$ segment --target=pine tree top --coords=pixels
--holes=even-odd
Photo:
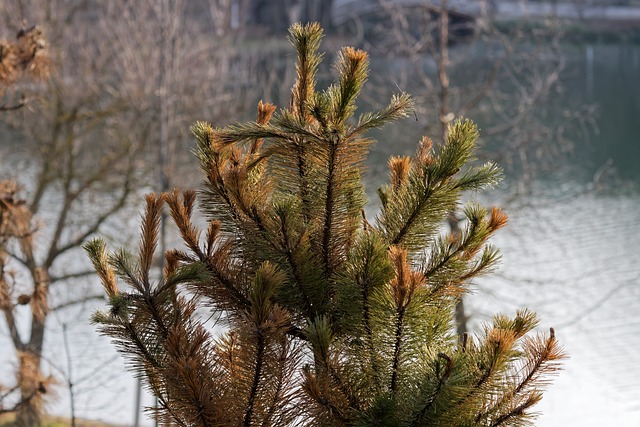
[[[542,398],[540,390],[563,356],[553,335],[527,336],[537,324],[536,315],[523,309],[512,319],[498,315],[477,338],[454,336],[454,306],[472,279],[490,271],[499,259],[498,251],[486,242],[508,219],[502,211],[471,204],[463,208],[467,223],[460,233],[446,233],[441,228],[449,213],[458,208],[461,193],[493,186],[500,180],[500,169],[493,163],[471,167],[479,131],[470,120],[457,120],[449,127],[446,140],[439,145],[423,137],[414,156],[389,159],[389,184],[379,190],[382,208],[372,224],[364,217],[365,196],[361,177],[370,141],[365,132],[408,115],[413,106],[409,94],[396,94],[385,109],[356,115],[356,100],[369,74],[366,52],[343,47],[336,62],[337,81],[321,92],[316,89],[316,71],[323,56],[318,52],[323,30],[317,24],[293,25],[290,39],[297,52],[297,78],[286,110],[260,101],[256,121],[217,128],[199,121],[191,128],[197,140],[196,151],[205,179],[200,195],[200,207],[210,223],[204,231],[191,222],[197,199],[194,190],[147,196],[138,257],[123,250],[109,253],[100,239],[85,245],[109,298],[109,310],[93,315],[102,333],[109,336],[158,400],[162,422],[188,426],[308,425],[313,426],[411,426],[524,425],[531,419],[530,408]],[[153,283],[151,273],[163,206],[167,205],[187,249],[167,251],[162,279]],[[224,321],[224,332],[210,330],[200,308],[207,308]]]

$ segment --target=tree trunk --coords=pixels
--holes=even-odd
[[[34,284],[34,290],[30,301],[32,314],[30,339],[23,351],[18,351],[19,364],[18,383],[21,393],[21,402],[16,415],[16,427],[38,427],[42,425],[41,417],[43,409],[44,379],[41,370],[41,364],[45,330],[46,318],[48,314],[48,287],[50,280],[45,268],[31,267],[32,277]]]
[[[464,334],[468,332],[467,322],[468,318],[465,312],[463,298],[461,297],[457,303],[455,308],[456,322],[456,330],[460,338],[462,338]],[[451,212],[448,217],[447,220],[451,233],[455,234],[459,234],[461,232],[460,225],[460,221],[455,214],[455,212]]]
[[[42,426],[42,422],[41,417],[43,400],[41,395],[43,391],[42,376],[40,371],[41,355],[29,350],[19,353],[19,366],[18,379],[21,395],[21,403],[17,409],[15,427],[38,427]]]
[[[468,331],[467,323],[468,319],[467,314],[466,316],[464,305],[464,301],[462,296],[457,303],[455,311],[456,313],[456,329],[458,336],[462,338]]]

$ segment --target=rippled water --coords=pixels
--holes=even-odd
[[[498,310],[512,313],[518,307],[527,306],[540,314],[542,328],[554,327],[557,335],[571,358],[565,362],[565,368],[546,394],[539,408],[544,414],[537,425],[542,426],[636,426],[640,417],[640,366],[633,361],[640,350],[640,248],[640,196],[632,195],[583,194],[576,196],[569,194],[559,203],[531,207],[510,213],[510,226],[494,239],[503,252],[503,266],[499,272],[482,280],[475,295],[468,299],[474,313],[484,314]]]

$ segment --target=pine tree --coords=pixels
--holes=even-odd
[[[539,321],[534,313],[520,310],[513,319],[498,314],[478,337],[456,338],[454,323],[454,304],[467,290],[471,280],[490,271],[499,259],[498,251],[486,241],[507,222],[504,212],[471,204],[465,207],[466,225],[460,233],[445,233],[440,229],[450,211],[458,206],[462,192],[494,186],[500,179],[500,169],[493,163],[470,167],[479,131],[470,120],[452,122],[445,141],[436,146],[426,137],[421,140],[414,156],[392,157],[389,162],[389,183],[379,191],[382,209],[371,224],[364,215],[365,197],[361,176],[370,143],[364,133],[406,116],[412,109],[412,99],[405,93],[394,96],[386,108],[354,117],[356,99],[367,77],[368,57],[363,51],[343,47],[337,58],[337,81],[323,91],[316,91],[316,73],[322,57],[318,52],[322,31],[318,24],[291,26],[290,39],[297,52],[297,78],[288,108],[276,112],[276,106],[260,102],[256,121],[218,129],[200,121],[191,128],[197,140],[196,152],[206,179],[200,194],[200,207],[209,224],[201,231],[192,220],[197,193],[189,191],[147,195],[138,256],[123,250],[109,252],[104,242],[96,238],[85,245],[109,299],[109,309],[92,317],[103,335],[108,335],[160,404],[156,414],[164,425],[195,426],[516,426],[529,424],[534,415],[530,410],[541,398],[541,390],[564,356],[553,334],[529,335]],[[166,204],[186,247],[165,252],[162,278],[152,281],[152,269],[162,211]],[[224,332],[211,328],[211,312],[224,321]]]

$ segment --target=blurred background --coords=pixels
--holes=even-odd
[[[0,416],[19,400],[18,377],[43,385],[44,413],[65,419],[61,425],[83,425],[79,419],[99,420],[115,425],[154,425],[137,407],[154,405],[150,396],[137,394],[137,384],[107,340],[97,335],[89,320],[91,313],[104,305],[101,289],[80,246],[88,237],[103,235],[111,247],[126,246],[135,251],[143,194],[175,188],[198,188],[201,182],[188,126],[201,119],[218,126],[254,118],[259,99],[286,106],[295,74],[294,55],[285,37],[290,23],[318,20],[326,30],[319,87],[326,87],[335,75],[331,66],[338,48],[347,44],[370,52],[370,77],[358,104],[363,108],[380,108],[399,90],[415,95],[416,115],[376,133],[364,182],[371,202],[367,213],[371,220],[377,209],[376,189],[385,182],[389,155],[412,154],[422,134],[441,141],[448,122],[460,116],[472,118],[481,126],[481,160],[497,160],[506,171],[502,187],[488,193],[466,195],[469,199],[503,207],[511,222],[493,241],[503,252],[502,269],[474,284],[458,314],[461,330],[475,331],[497,311],[509,314],[524,306],[540,313],[543,330],[552,326],[571,357],[539,406],[538,426],[640,426],[640,367],[634,360],[640,349],[640,141],[636,126],[640,117],[640,0],[137,0],[1,0],[0,5],[0,171],[0,203],[25,212],[30,238],[0,239],[0,310]],[[169,226],[163,244],[170,248],[178,238]],[[38,358],[26,357],[35,348]]]

